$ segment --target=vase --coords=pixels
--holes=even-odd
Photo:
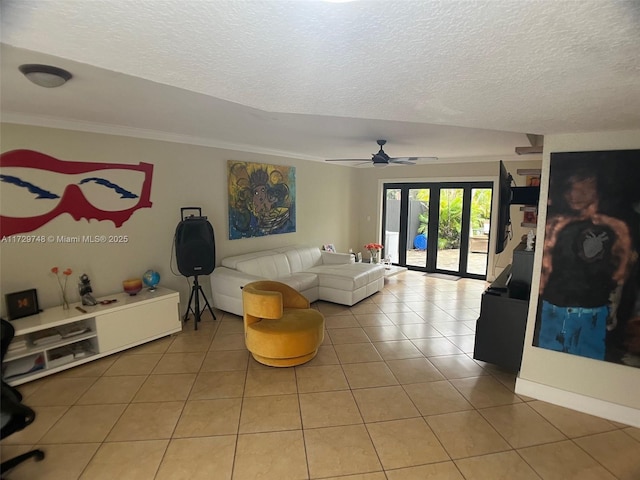
[[[371,263],[373,264],[377,264],[379,263],[379,259],[380,251],[378,250],[371,250]]]
[[[142,290],[142,280],[138,278],[134,279],[130,279],[123,281],[123,290],[131,296],[135,296],[139,292]]]
[[[63,291],[62,294],[62,306],[63,310],[68,310],[70,309],[70,305],[68,299],[66,295],[66,292]]]

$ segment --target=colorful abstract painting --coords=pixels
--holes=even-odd
[[[229,240],[295,232],[296,228],[295,201],[296,196],[295,167],[235,161],[228,161],[229,229]]]
[[[83,219],[111,220],[118,228],[128,220],[137,209],[151,207],[150,197],[153,169],[153,165],[148,163],[130,164],[63,161],[33,150],[14,150],[0,154],[0,214],[0,236],[7,236],[34,231],[62,214],[69,214],[76,221]]]

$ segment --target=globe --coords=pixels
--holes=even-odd
[[[147,270],[143,275],[142,279],[144,284],[148,287],[150,291],[154,291],[159,283],[160,281],[160,276],[158,272],[151,270]]]

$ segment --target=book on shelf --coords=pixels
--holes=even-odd
[[[68,325],[65,325],[32,333],[30,337],[32,343],[36,346],[45,346],[60,341],[60,340],[74,337],[90,331],[91,329],[85,325],[81,324],[72,324]]]
[[[94,354],[95,353],[91,343],[89,340],[85,340],[68,346],[73,355],[75,359],[80,359]]]
[[[48,366],[51,368],[66,364],[74,360],[74,356],[72,348],[70,346],[66,345],[54,349],[47,352]]]
[[[40,346],[50,344],[58,341],[62,339],[62,337],[57,331],[53,330],[43,330],[31,334],[31,342],[36,346]]]
[[[57,328],[57,332],[62,336],[60,337],[64,339],[83,334],[90,331],[91,329],[82,324],[70,324],[68,325],[64,325]]]
[[[57,356],[54,357],[56,358],[50,358],[48,362],[48,367],[53,368],[66,364],[74,360],[74,357],[73,353],[68,353],[63,355]]]
[[[26,340],[24,339],[20,339],[16,340],[14,339],[10,344],[7,351],[10,352],[16,352],[24,350],[26,350],[28,345]]]

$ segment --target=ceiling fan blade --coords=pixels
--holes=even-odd
[[[389,164],[394,164],[411,165],[415,165],[415,162],[407,161],[409,160],[399,159],[390,159],[389,162]]]
[[[355,161],[364,162],[368,162],[371,160],[363,159],[327,159],[324,161],[331,162],[342,162]]]
[[[419,161],[427,161],[438,160],[438,157],[393,157],[389,160],[396,163],[397,160],[414,162]]]

